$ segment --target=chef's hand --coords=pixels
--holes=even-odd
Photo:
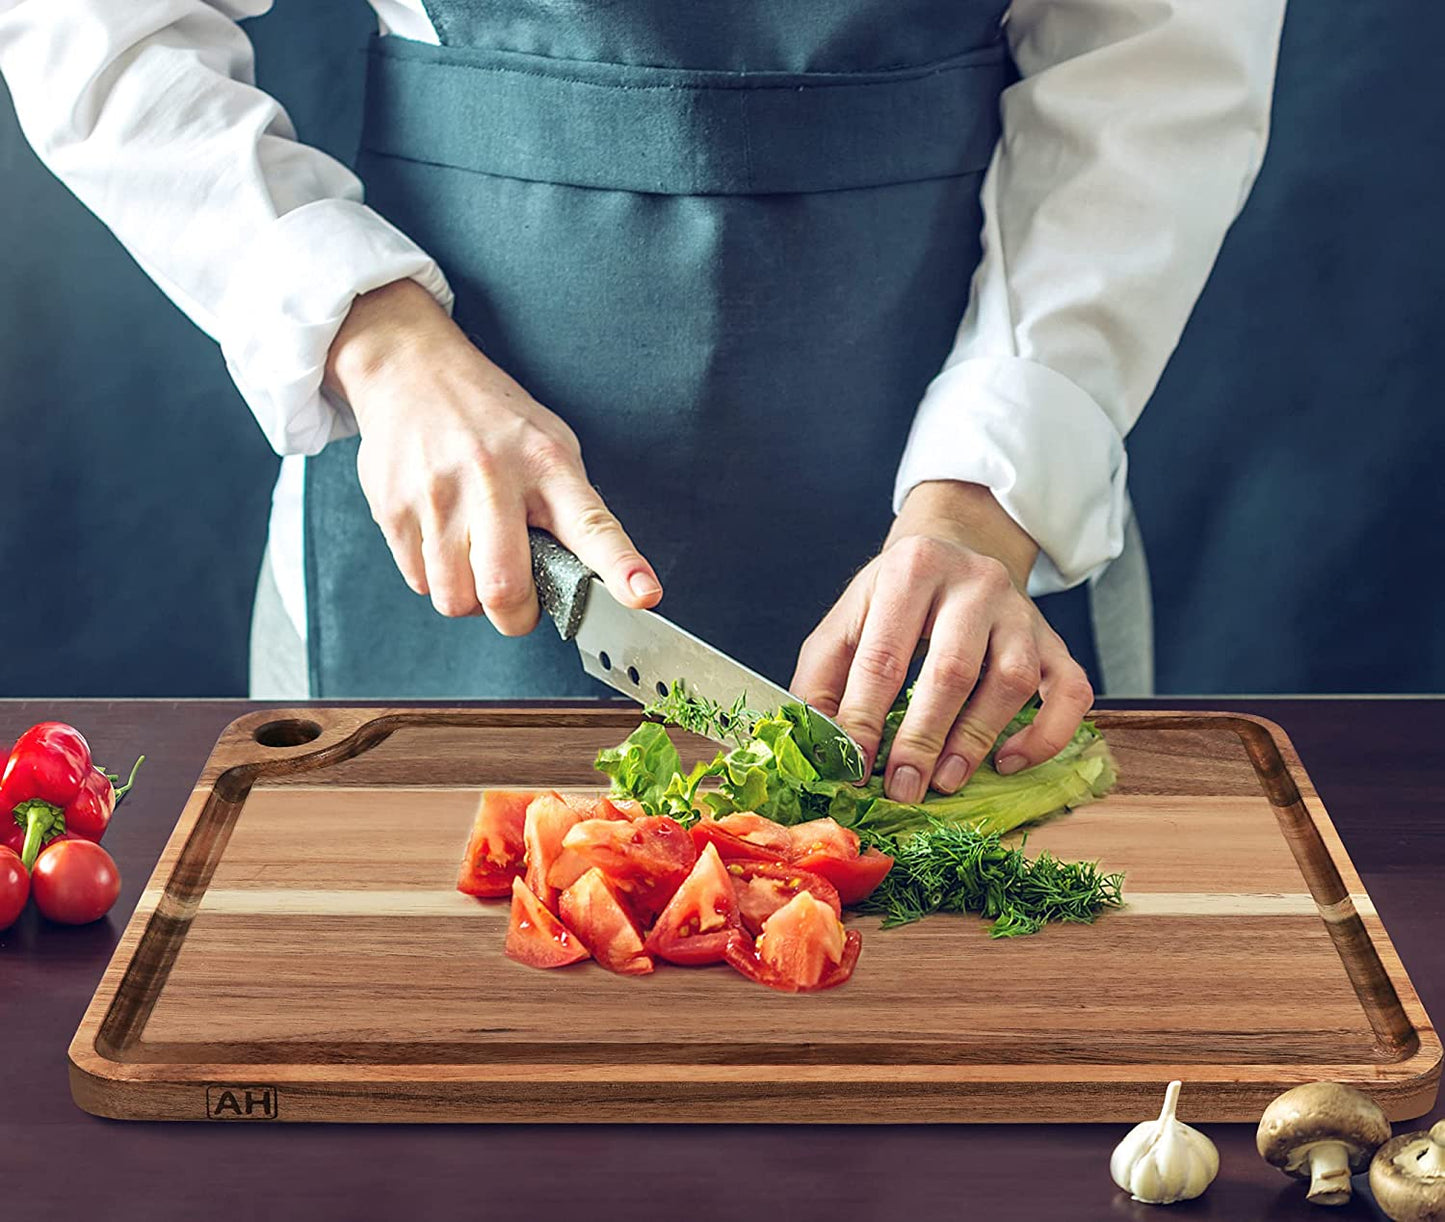
[[[885,717],[902,686],[920,640],[929,642],[913,697],[889,754],[884,791],[896,801],[918,802],[930,787],[947,794],[956,791],[983,761],[1002,729],[1037,690],[1043,698],[1036,720],[1002,745],[996,761],[1000,773],[1011,773],[1049,759],[1067,744],[1094,699],[1086,674],[1023,590],[1038,548],[982,486],[952,481],[920,483],[908,496],[879,555],[862,569],[803,646],[790,689],[836,719],[860,744],[871,765],[879,745]]]
[[[327,365],[327,385],[350,404],[361,434],[357,473],[370,508],[407,583],[446,616],[484,614],[503,634],[523,635],[535,626],[540,614],[533,584],[527,525],[547,529],[604,580],[611,594],[626,606],[649,607],[662,597],[659,580],[587,478],[578,442],[570,428],[481,353],[426,290],[406,279],[357,298],[332,346]]]

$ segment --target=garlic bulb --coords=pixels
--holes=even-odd
[[[1110,1164],[1111,1177],[1118,1186],[1130,1192],[1135,1200],[1151,1204],[1167,1204],[1192,1199],[1203,1193],[1217,1174],[1219,1161],[1217,1149],[1207,1136],[1174,1118],[1182,1083],[1176,1081],[1169,1083],[1164,1104],[1158,1119],[1137,1124],[1114,1150]]]

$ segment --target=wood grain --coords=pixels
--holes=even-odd
[[[1271,722],[1235,715],[1106,712],[1098,717],[1120,761],[1121,788],[1107,800],[1033,828],[1028,844],[1126,871],[1126,907],[1089,927],[1054,927],[1033,938],[993,941],[974,917],[940,917],[890,932],[855,917],[866,943],[855,979],[830,994],[794,998],[751,987],[726,969],[665,969],[641,980],[613,977],[590,963],[548,974],[520,968],[500,954],[506,907],[462,898],[451,887],[478,791],[488,785],[595,786],[592,757],[635,725],[635,713],[609,709],[356,710],[318,707],[242,717],[219,740],[71,1046],[72,1090],[81,1106],[104,1116],[205,1119],[227,1085],[263,1089],[278,1120],[1122,1120],[1148,1113],[1170,1077],[1185,1078],[1188,1120],[1251,1119],[1284,1086],[1328,1075],[1365,1087],[1398,1119],[1428,1110],[1439,1082],[1441,1045],[1286,735]],[[713,748],[680,735],[686,755]]]

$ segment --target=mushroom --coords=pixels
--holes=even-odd
[[[1311,1180],[1306,1199],[1317,1205],[1342,1205],[1351,1198],[1351,1174],[1363,1171],[1377,1148],[1390,1137],[1390,1123],[1379,1106],[1365,1094],[1337,1082],[1321,1081],[1298,1086],[1283,1093],[1268,1105],[1257,1129],[1257,1147],[1261,1156],[1293,1177]]]
[[[1370,1167],[1369,1182],[1378,1206],[1394,1222],[1445,1222],[1445,1119],[1426,1131],[1417,1131],[1393,1138],[1379,1148]]]

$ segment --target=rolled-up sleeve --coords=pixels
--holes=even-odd
[[[1002,95],[1002,134],[983,183],[982,257],[954,349],[918,408],[897,476],[895,511],[917,483],[950,478],[984,484],[1041,548],[1029,585],[1035,595],[1066,589],[1100,572],[1121,551],[1128,503],[1125,437],[1141,413],[1182,333],[1226,233],[1252,188],[1266,145],[1284,0],[1017,0],[1005,28],[1021,78]]]
[[[283,107],[254,84],[253,48],[237,20],[267,12],[272,0],[0,0],[0,66],[26,138],[51,171],[104,222],[163,291],[222,348],[229,371],[273,447],[281,454],[312,454],[355,427],[346,408],[323,394],[322,379],[328,350],[355,296],[395,280],[414,278],[450,310],[453,296],[441,271],[427,253],[362,202],[361,183],[341,162],[300,142]]]

